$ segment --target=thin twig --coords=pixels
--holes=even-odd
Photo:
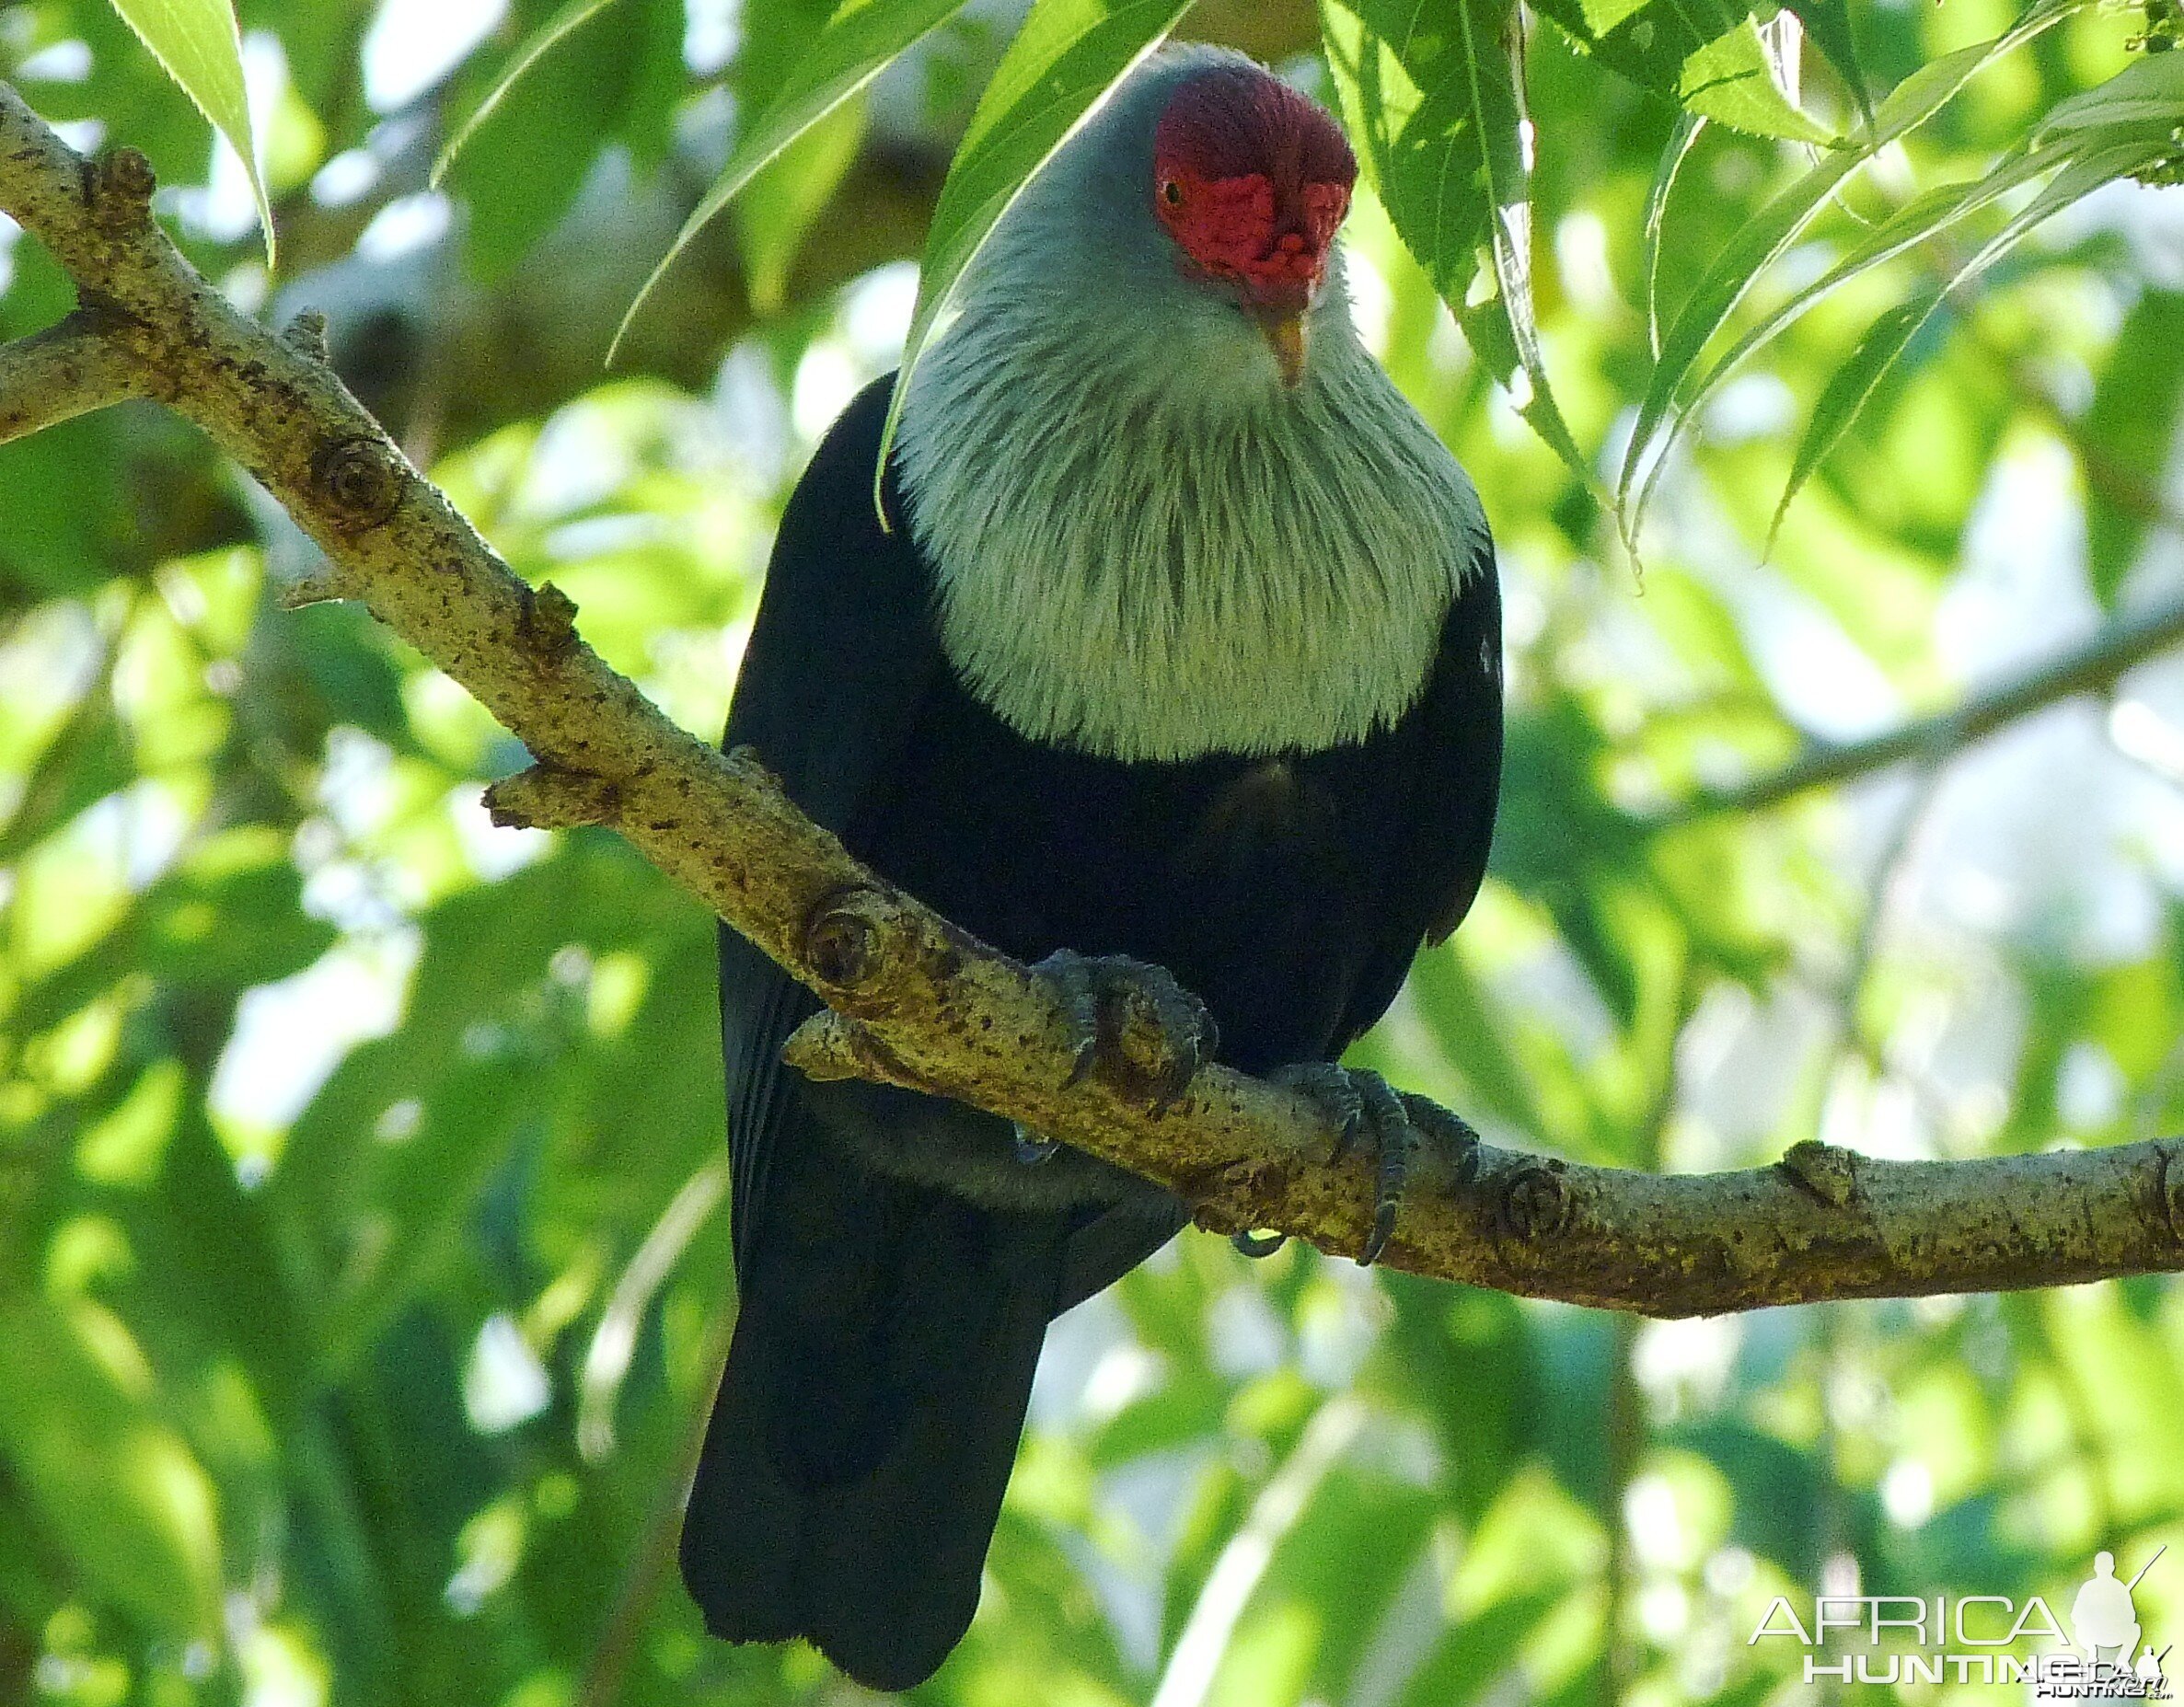
[[[1758,813],[1814,790],[1838,784],[1908,761],[1954,754],[2000,729],[2066,698],[2108,691],[2131,668],[2184,642],[2184,596],[2109,621],[2086,640],[1942,711],[1912,720],[1865,740],[1840,744],[1814,742],[1796,759],[1751,781],[1705,789],[1646,820],[1648,828],[1663,828],[1719,814]]]

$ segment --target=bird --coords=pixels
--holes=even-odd
[[[1435,1134],[1421,1103],[1337,1058],[1391,1004],[1418,948],[1452,931],[1479,891],[1491,844],[1503,744],[1499,596],[1488,522],[1472,480],[1368,351],[1352,319],[1338,238],[1358,169],[1340,124],[1318,103],[1239,52],[1194,43],[1147,55],[1033,176],[960,278],[949,323],[909,370],[864,388],[824,437],[786,504],[731,703],[725,742],[756,752],[797,805],[891,882],[1048,979],[1081,1037],[1080,1067],[1123,1071],[1117,1031],[1134,1015],[1160,1039],[1151,1098],[1173,1100],[1204,1060],[1292,1083],[1381,1160],[1369,1259],[1390,1236],[1409,1148]],[[740,935],[722,928],[720,966],[738,1315],[683,1517],[680,1569],[711,1634],[732,1642],[808,1640],[851,1678],[884,1691],[911,1688],[936,1670],[970,1626],[1047,1324],[1166,1244],[1189,1217],[1167,1190],[988,1113],[900,1087],[808,1081],[780,1062],[782,1043],[820,1004]],[[875,508],[884,432],[897,383],[905,391]]]

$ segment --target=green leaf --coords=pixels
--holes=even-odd
[[[445,161],[468,210],[464,234],[464,255],[472,276],[489,283],[506,277],[573,205],[602,147],[618,133],[647,89],[647,33],[653,6],[624,6],[592,15],[582,52],[537,59],[520,84],[502,89],[495,122],[474,133],[459,159]]]
[[[1396,1699],[1401,1707],[1460,1707],[1477,1700],[1498,1701],[1505,1698],[1496,1680],[1517,1670],[1510,1655],[1521,1654],[1538,1631],[1546,1626],[1564,1603],[1564,1595],[1557,1586],[1511,1592],[1448,1623],[1434,1642],[1423,1662]]]
[[[147,890],[135,919],[132,949],[136,966],[164,984],[181,989],[235,989],[281,980],[305,968],[333,944],[333,927],[305,913],[301,904],[301,882],[283,837],[267,826],[251,824],[213,836],[195,846],[184,861]]]
[[[846,0],[795,63],[765,111],[740,128],[736,147],[718,178],[683,225],[623,315],[606,359],[610,366],[628,329],[665,272],[697,236],[757,173],[798,138],[861,90],[893,60],[959,9],[964,0]]]
[[[1682,63],[1675,92],[1685,110],[1753,133],[1820,145],[1833,144],[1835,136],[1796,106],[1778,80],[1755,21],[1748,16],[1730,30],[1696,48]]]
[[[184,93],[228,143],[246,168],[260,219],[268,267],[273,265],[275,251],[274,225],[256,150],[246,93],[239,29],[229,0],[114,0],[116,9]]]
[[[1869,123],[1872,118],[1872,107],[1852,29],[1847,0],[1785,0],[1785,10],[1794,16],[1850,89]]]
[[[1643,401],[1617,485],[1616,501],[1626,542],[1635,542],[1639,520],[1665,459],[1656,440],[1704,350],[1765,271],[1789,248],[1853,175],[1883,149],[1928,121],[1983,70],[2093,0],[2040,0],[2010,30],[1929,63],[1904,79],[1878,107],[1870,133],[1859,148],[1832,153],[1776,195],[1739,231],[1687,299],[1663,340],[1662,351]]]
[[[221,1571],[215,1489],[179,1436],[156,1416],[154,1375],[126,1326],[87,1298],[55,1301],[24,1296],[0,1308],[0,1454],[50,1535],[62,1542],[85,1590],[176,1642],[210,1635],[219,1629]]]
[[[566,0],[565,4],[516,50],[511,62],[445,144],[431,168],[430,184],[437,189],[454,159],[481,124],[491,115],[513,87],[544,54],[587,22],[613,0]]]
[[[775,314],[783,305],[789,276],[808,228],[831,198],[853,163],[865,133],[864,100],[860,94],[842,102],[803,133],[744,183],[733,201],[733,214],[747,297],[760,315]],[[734,64],[731,86],[737,112],[746,118],[769,112],[835,10],[831,0],[745,0],[738,22],[744,41]]]
[[[1770,531],[1769,548],[1793,499],[1817,467],[1841,441],[1880,385],[1950,294],[1991,266],[2040,223],[2105,184],[2163,155],[2169,145],[2166,131],[2156,130],[2091,152],[2064,167],[2048,187],[1939,284],[1889,311],[1877,321],[1827,386],[1807,427]]]
[[[6,523],[0,529],[0,583],[40,596],[75,593],[93,587],[113,575],[121,557],[114,535],[126,525],[125,434],[111,410],[72,419],[0,445],[0,492],[6,492]],[[31,246],[18,245],[17,256]]]
[[[2184,294],[2148,288],[2125,317],[2075,437],[2080,459],[2086,470],[2088,574],[2102,605],[2112,607],[2124,577],[2136,558],[2159,499],[2152,485],[2165,461],[2184,405]]]
[[[2184,121],[2184,54],[2173,52],[2145,54],[2092,90],[2059,103],[2044,121],[2036,135],[2044,138],[2064,131],[2127,123],[2155,123],[2173,126]]]
[[[1544,0],[1540,9],[1593,57],[1639,86],[1674,98],[1686,110],[1759,134],[1823,144],[1833,142],[1832,133],[1800,110],[1778,81],[1751,13],[1730,0],[1652,0],[1632,7],[1612,0]]]
[[[1397,231],[1457,315],[1474,351],[1508,391],[1520,411],[1580,479],[1590,485],[1590,469],[1554,402],[1538,338],[1531,283],[1530,132],[1520,77],[1520,34],[1514,6],[1504,0],[1464,0],[1445,11],[1427,11],[1399,0],[1325,0],[1322,9],[1323,37],[1345,115]],[[1493,288],[1474,292],[1483,248]]]
[[[1664,457],[1722,386],[1751,354],[1774,339],[1824,297],[1852,279],[1925,242],[2025,185],[2056,169],[2070,156],[2070,149],[2051,149],[2037,154],[2016,156],[1978,179],[1936,187],[1919,195],[1869,232],[1832,267],[1768,313],[1725,353],[1679,402],[1657,454]]]
[[[785,304],[792,271],[808,231],[853,165],[866,131],[862,101],[853,100],[840,106],[803,134],[751,179],[734,207],[739,251],[743,259],[746,292],[755,309],[763,316],[777,313]]]
[[[920,273],[919,290],[882,442],[873,496],[907,392],[907,380],[960,278],[1029,179],[1080,126],[1111,87],[1150,53],[1188,7],[1189,0],[1036,0],[983,94],[943,184],[929,232]]]
[[[1661,233],[1669,202],[1680,171],[1706,121],[1691,111],[1681,111],[1663,152],[1647,200],[1644,225],[1645,300],[1649,349],[1657,363],[1662,352],[1658,311],[1658,266]]]

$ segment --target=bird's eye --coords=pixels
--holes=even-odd
[[[1171,206],[1179,206],[1184,200],[1184,189],[1178,181],[1171,179],[1163,180],[1160,186],[1160,192],[1165,202]]]

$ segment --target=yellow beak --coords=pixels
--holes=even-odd
[[[1303,309],[1262,310],[1256,317],[1277,363],[1285,386],[1294,388],[1303,377],[1307,349],[1307,336]]]

